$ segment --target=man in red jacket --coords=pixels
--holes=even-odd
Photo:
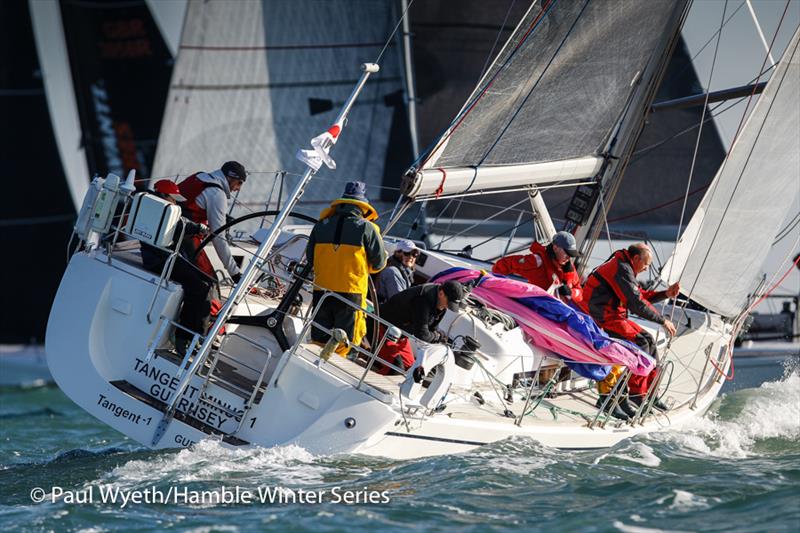
[[[525,279],[530,283],[548,291],[552,288],[556,287],[560,296],[571,298],[576,302],[581,300],[582,294],[579,277],[572,262],[572,258],[579,256],[575,237],[567,232],[561,231],[556,233],[551,243],[545,246],[537,242],[533,243],[530,248],[531,254],[506,256],[498,260],[492,267],[492,272],[504,275],[516,275]]]
[[[663,291],[642,290],[635,278],[648,268],[652,260],[652,252],[645,243],[636,243],[625,249],[616,251],[609,259],[590,274],[583,288],[583,299],[578,305],[588,314],[611,336],[631,341],[653,357],[657,357],[655,341],[649,333],[627,317],[629,311],[643,318],[662,325],[669,336],[675,335],[676,329],[672,322],[660,314],[651,304],[669,298],[676,297],[680,289],[679,283],[675,283]],[[640,404],[656,375],[655,370],[647,376],[632,376],[629,381],[629,400],[635,404]],[[598,383],[598,390],[601,395],[601,403],[613,388],[624,368],[615,366],[604,381]],[[623,401],[619,405],[628,417],[635,413],[636,408]],[[653,405],[662,410],[667,409],[657,398]]]

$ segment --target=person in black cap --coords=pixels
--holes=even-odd
[[[465,289],[460,283],[451,280],[441,284],[431,283],[413,286],[392,296],[381,308],[381,318],[420,340],[431,343],[447,342],[446,334],[437,329],[448,308],[457,313],[465,297]],[[409,340],[405,335],[396,340],[387,338],[378,355],[382,359],[391,363],[397,368],[408,369],[415,363],[415,357]],[[386,365],[376,364],[374,370],[386,376],[397,372]],[[380,331],[382,336],[385,330],[383,324]]]
[[[181,204],[184,216],[196,223],[207,225],[213,233],[227,223],[228,201],[232,194],[240,190],[247,177],[247,172],[241,163],[234,161],[228,161],[219,169],[209,173],[200,172],[186,178],[178,184],[181,196],[185,197],[185,202]],[[233,281],[238,282],[241,276],[239,268],[233,258],[225,237],[219,236],[213,240],[213,246],[225,268]],[[195,259],[197,266],[215,281],[216,275],[205,253],[201,252]],[[201,242],[202,237],[194,237],[195,248]]]
[[[525,279],[530,283],[548,291],[552,289],[557,290],[560,296],[579,302],[582,298],[580,279],[574,267],[572,259],[579,256],[576,241],[573,235],[565,231],[559,231],[554,236],[551,243],[545,246],[538,242],[534,242],[530,247],[531,254],[512,255],[501,258],[492,267],[492,273],[507,275],[516,275]]]
[[[465,296],[464,286],[453,280],[441,284],[429,283],[411,287],[391,297],[381,308],[381,318],[402,329],[420,340],[431,343],[443,342],[447,340],[445,334],[438,330],[438,326],[448,309],[454,312],[459,310]]]
[[[330,330],[337,328],[344,329],[351,344],[359,345],[366,332],[365,314],[356,308],[365,308],[369,276],[384,268],[387,258],[379,228],[374,222],[378,217],[377,211],[371,206],[366,196],[366,185],[358,180],[347,184],[343,195],[322,212],[309,237],[306,253],[307,261],[313,265],[315,289],[313,293],[313,307],[317,305],[328,290],[355,304],[349,305],[334,297],[329,297],[324,300],[313,321]],[[312,326],[311,337],[314,342],[326,343],[330,335],[321,329]],[[349,348],[341,345],[336,351],[341,355],[347,354]]]

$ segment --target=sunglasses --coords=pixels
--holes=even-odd
[[[417,250],[413,250],[409,252],[403,251],[401,253],[406,256],[418,257],[419,255],[419,251]]]

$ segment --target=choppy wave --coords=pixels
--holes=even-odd
[[[678,429],[670,430],[653,435],[653,439],[673,442],[689,450],[720,457],[745,457],[769,451],[768,441],[778,440],[792,445],[800,436],[800,369],[788,368],[782,380],[762,384],[759,388],[742,390],[723,397],[719,400],[716,409],[705,416],[695,419]]]
[[[0,466],[0,523],[5,529],[114,529],[121,524],[138,528],[175,528],[191,531],[230,531],[260,529],[454,529],[483,532],[486,528],[583,531],[616,530],[630,532],[750,529],[791,530],[800,520],[797,486],[800,481],[800,374],[793,369],[781,380],[721,397],[710,414],[684,427],[636,437],[604,450],[567,451],[548,448],[529,438],[512,438],[461,454],[403,461],[350,455],[316,456],[297,446],[229,449],[210,439],[184,450],[150,451],[122,438],[70,405],[68,400],[56,401],[51,390],[31,394],[64,416],[8,417],[7,421],[19,443],[5,446],[16,454]],[[323,490],[338,486],[356,490],[379,490],[391,493],[389,505],[281,505],[229,506],[222,504],[115,508],[98,504],[77,508],[64,503],[31,505],[26,496],[31,487],[56,483],[78,489],[100,485],[131,489],[176,486],[215,491],[224,486],[269,486],[289,490]],[[21,393],[7,412],[37,412]]]
[[[255,473],[265,472],[282,479],[285,483],[302,485],[320,482],[325,474],[331,470],[327,467],[314,464],[314,456],[302,448],[295,446],[288,446],[269,448],[230,449],[223,446],[216,440],[202,440],[191,448],[173,452],[163,452],[154,458],[142,460],[135,459],[115,468],[98,481],[105,483],[115,483],[125,487],[144,483],[149,484],[165,482],[184,483],[197,481],[220,480],[227,480],[251,476]]]

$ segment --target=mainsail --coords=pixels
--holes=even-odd
[[[220,1],[189,1],[152,176],[184,176],[200,170],[211,171],[228,159],[237,159],[256,174],[242,191],[239,201],[261,206],[272,190],[275,171],[303,171],[303,165],[294,159],[298,147],[307,147],[310,139],[327,129],[358,77],[360,64],[375,59],[393,28],[398,16],[392,1],[349,0],[274,2],[264,0]],[[329,201],[341,193],[343,181],[359,178],[374,186],[382,185],[395,102],[402,104],[402,65],[398,47],[391,43],[384,55],[380,73],[371,80],[349,118],[347,141],[336,148],[336,182],[325,169],[303,196],[304,203]],[[378,196],[377,186],[370,194]]]
[[[422,170],[406,178],[403,193],[417,199],[435,196],[463,194],[472,191],[509,188],[561,180],[593,177],[601,167],[603,153],[645,70],[664,49],[666,32],[677,27],[685,13],[686,1],[642,1],[598,2],[573,0],[534,2],[452,125],[435,148],[423,161]]]
[[[800,107],[796,98],[800,91],[800,56],[797,51],[800,32],[798,28],[732,149],[683,234],[662,274],[669,284],[680,280],[683,293],[704,306],[725,316],[734,316],[742,310],[755,287],[772,243],[791,206],[796,205],[800,187]]]

